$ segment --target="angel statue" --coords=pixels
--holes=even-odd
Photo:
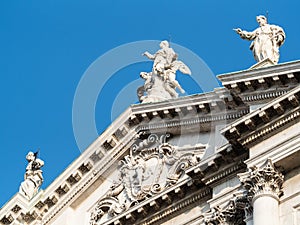
[[[143,55],[147,57],[151,60],[153,60],[153,65],[152,72],[148,73],[147,72],[143,72],[140,74],[141,78],[145,79],[145,84],[138,89],[138,95],[141,102],[155,102],[178,97],[178,93],[176,91],[176,87],[181,93],[185,93],[184,90],[176,79],[176,73],[178,70],[184,74],[191,75],[191,71],[183,62],[178,60],[178,56],[170,46],[168,41],[163,41],[159,44],[160,48],[155,54],[151,54],[146,51]],[[146,96],[143,95],[146,93]]]
[[[31,200],[37,193],[39,189],[43,182],[43,177],[41,168],[44,164],[43,160],[37,158],[37,156],[38,152],[34,153],[30,151],[26,156],[26,158],[28,162],[24,176],[24,180],[21,184],[19,190],[19,192],[25,196],[28,200]]]
[[[242,39],[252,40],[250,47],[253,53],[255,60],[259,62],[269,59],[273,64],[277,64],[279,60],[279,47],[284,43],[285,39],[285,34],[284,30],[280,27],[276,25],[271,25],[267,23],[267,18],[262,15],[256,17],[259,27],[252,32],[244,31],[239,28],[234,29],[238,35],[239,34]]]

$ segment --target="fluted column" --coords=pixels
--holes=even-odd
[[[277,171],[272,162],[269,158],[260,168],[256,167],[250,168],[250,171],[240,174],[239,175],[240,180],[248,192],[248,197],[252,203],[253,209],[253,225],[260,225],[264,224],[273,225],[279,225],[279,199],[282,194],[283,175],[278,171]]]

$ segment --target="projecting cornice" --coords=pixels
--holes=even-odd
[[[165,133],[170,130],[179,134],[183,128],[187,132],[206,132],[213,128],[215,123],[222,121],[232,121],[248,113],[249,109],[239,98],[231,95],[229,91],[224,88],[218,88],[214,92],[184,97],[168,101],[148,104],[142,104],[130,106],[125,112],[114,121],[106,131],[102,134],[45,190],[41,190],[30,202],[17,193],[0,211],[0,224],[10,225],[17,221],[29,224],[34,224],[34,221],[41,220],[43,225],[48,224],[67,207],[71,205],[76,205],[79,198],[86,190],[92,191],[100,185],[92,185],[96,182],[102,182],[101,177],[117,161],[140,136],[146,133],[159,132]]]
[[[248,147],[256,143],[261,140],[269,137],[275,134],[287,126],[294,123],[298,122],[300,118],[300,85],[286,94],[272,101],[268,104],[263,107],[256,110],[230,124],[220,132],[234,145],[239,144],[245,147]]]
[[[234,94],[240,97],[242,101],[250,105],[263,104],[286,93],[290,90],[299,85],[300,79],[300,61],[295,61],[293,62],[285,63],[273,66],[254,69],[245,70],[237,72],[219,75],[217,76],[224,86]]]

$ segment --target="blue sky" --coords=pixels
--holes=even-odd
[[[147,40],[167,40],[187,48],[199,56],[215,75],[249,68],[255,62],[249,49],[250,42],[240,39],[232,29],[238,27],[251,31],[257,27],[255,16],[269,12],[269,23],[281,25],[285,30],[287,37],[285,44],[281,48],[280,63],[300,59],[300,48],[299,41],[300,27],[299,0],[288,1],[267,0],[246,1],[232,0],[224,1],[214,0],[206,1],[202,0],[178,1],[154,0],[150,1],[132,0],[123,1],[119,0],[101,1],[55,0],[35,1],[12,0],[0,2],[0,75],[1,79],[0,86],[1,109],[0,125],[0,149],[2,157],[0,166],[1,172],[0,207],[17,192],[27,164],[25,157],[28,151],[40,148],[40,157],[45,161],[44,172],[44,189],[77,157],[81,154],[74,137],[72,119],[72,106],[76,90],[81,79],[93,62],[110,50],[131,42]],[[97,99],[95,111],[95,119],[98,133],[102,132],[111,122],[113,118],[131,104],[135,104],[138,98],[132,97],[118,99],[126,86],[126,93],[136,93],[135,80],[139,79],[139,71],[150,71],[151,62],[143,62],[126,67],[113,74],[103,87]],[[197,86],[193,79],[178,75],[178,79],[188,94],[195,94],[206,88]],[[127,52],[124,56],[119,54],[118,58],[127,57],[132,52]],[[207,80],[204,76],[198,79]],[[192,74],[197,77],[202,74]]]

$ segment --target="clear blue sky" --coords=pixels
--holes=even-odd
[[[281,25],[286,31],[287,39],[281,50],[280,63],[300,59],[300,47],[299,43],[300,27],[299,1],[258,0],[250,1],[230,0],[226,1],[214,0],[205,1],[193,0],[188,1],[176,0],[171,1],[157,0],[148,1],[100,0],[81,1],[75,0],[25,0],[11,0],[0,2],[0,74],[1,78],[0,87],[1,108],[0,127],[1,174],[0,207],[17,192],[27,164],[25,157],[29,150],[41,149],[40,156],[45,162],[44,171],[44,189],[81,153],[74,138],[72,122],[72,106],[75,92],[81,78],[89,67],[96,59],[110,50],[124,44],[136,41],[169,39],[173,42],[191,50],[203,59],[215,75],[248,68],[255,63],[249,48],[249,42],[241,39],[231,29],[238,27],[253,31],[257,26],[255,16],[269,12],[269,23]],[[113,105],[122,88],[138,78],[141,70],[147,71],[151,67],[151,63],[142,63],[123,69],[115,74],[104,86],[97,100],[95,120],[99,134],[111,123],[111,114],[115,114],[137,101],[130,99],[121,106]],[[201,91],[180,76],[182,85],[190,95]],[[133,86],[132,93],[137,92]],[[116,112],[112,112],[113,107]]]

